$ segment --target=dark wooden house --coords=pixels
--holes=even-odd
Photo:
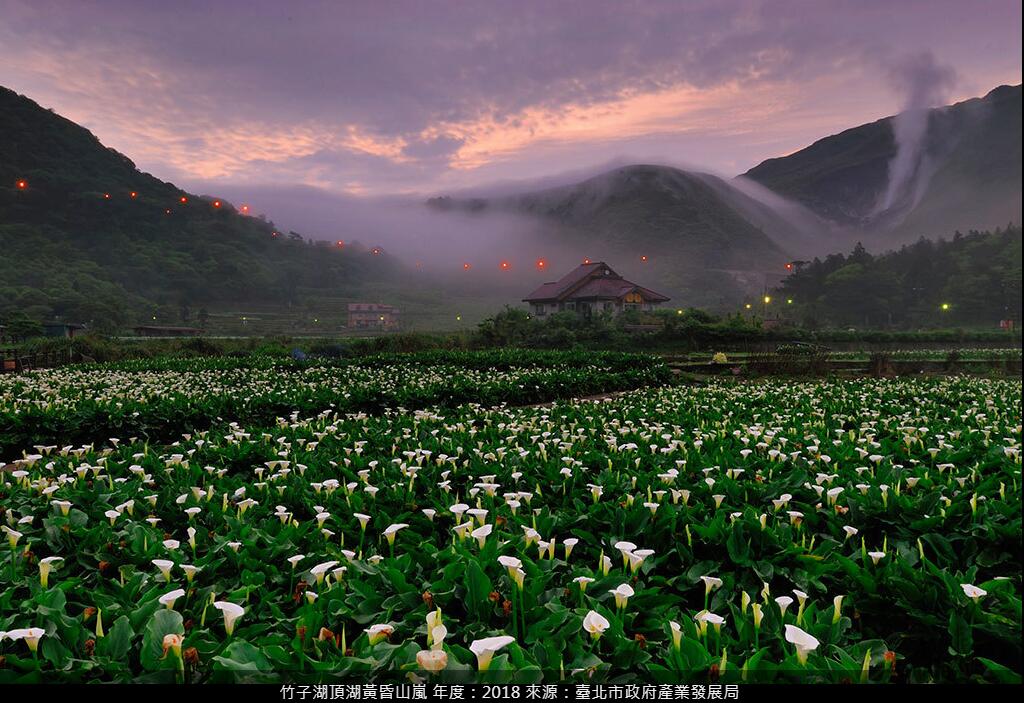
[[[629,281],[616,273],[604,262],[595,262],[581,265],[555,282],[545,283],[523,300],[530,305],[531,313],[540,317],[557,312],[572,311],[585,315],[608,313],[615,315],[630,310],[649,311],[668,301],[668,297]]]

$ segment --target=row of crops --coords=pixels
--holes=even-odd
[[[138,437],[156,441],[175,440],[180,434],[230,421],[265,425],[289,413],[311,414],[325,410],[374,412],[390,407],[417,408],[477,403],[485,405],[538,403],[558,398],[623,390],[667,382],[671,374],[662,361],[652,357],[620,353],[526,352],[495,351],[482,353],[434,352],[411,355],[389,355],[312,363],[270,358],[149,359],[102,365],[75,366],[0,377],[0,461],[34,444],[87,444],[113,437]]]
[[[328,682],[364,678],[524,681],[1019,681],[1021,653],[1021,382],[965,378],[749,383],[640,389],[601,401],[565,401],[546,408],[469,406],[357,412],[338,399],[382,378],[357,376],[325,393],[312,411],[287,412],[272,422],[231,420],[156,445],[120,434],[83,446],[36,441],[3,477],[2,504],[9,559],[0,569],[0,680],[232,681],[307,678]],[[148,403],[199,404],[217,395],[248,397],[296,386],[294,400],[322,387],[299,368],[281,376],[207,377],[195,376],[146,377],[149,394],[119,400],[136,413]],[[95,377],[56,377],[64,391],[32,390],[52,404],[23,411],[64,413],[63,394],[77,387],[108,405],[130,388],[98,368]],[[478,378],[468,365],[437,370],[449,382],[520,384],[517,376]],[[394,363],[388,371],[414,387],[435,383]]]
[[[1022,357],[1022,352],[1020,348],[966,348],[964,349],[908,349],[877,352],[886,356],[894,361],[944,361],[953,360],[965,362],[978,361],[1020,361]],[[859,360],[871,358],[872,352],[865,351],[834,351],[829,353],[829,360]]]
[[[893,361],[947,362],[952,360],[959,362],[995,362],[1018,361],[1022,360],[1022,350],[1018,348],[972,348],[924,349],[866,350],[830,351],[823,347],[818,352],[827,361],[868,361],[876,354],[883,355]],[[678,362],[705,363],[725,363],[746,361],[752,354],[741,352],[702,352],[682,355],[671,355],[672,360]],[[802,352],[809,353],[818,349],[812,345],[779,345],[777,352],[793,354]]]

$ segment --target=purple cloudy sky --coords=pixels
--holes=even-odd
[[[973,2],[933,0],[683,1],[581,1],[405,2],[153,0],[0,0],[0,83],[88,127],[105,143],[127,154],[143,169],[187,187],[311,186],[346,194],[434,193],[494,182],[533,178],[625,160],[697,165],[729,175],[843,129],[893,113],[922,93],[931,101],[951,101],[983,94],[998,84],[1021,82],[1021,1],[1009,0]],[[908,86],[907,67],[918,67],[930,87]]]

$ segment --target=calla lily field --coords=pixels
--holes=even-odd
[[[384,680],[522,682],[1019,682],[1021,678],[1021,381],[964,377],[673,382],[661,361],[641,355],[511,352],[439,353],[310,364],[251,359],[128,362],[34,372],[0,380],[0,447],[3,554],[0,564],[0,682],[252,682]]]

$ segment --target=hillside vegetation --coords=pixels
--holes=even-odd
[[[7,89],[0,90],[0,319],[16,310],[40,319],[56,316],[102,329],[114,329],[142,319],[176,324],[193,319],[200,308],[235,301],[295,304],[319,290],[338,294],[355,293],[361,282],[397,274],[398,264],[384,254],[312,246],[298,235],[278,232],[272,222],[245,214],[229,202],[189,193],[138,170],[129,158],[103,145],[87,130]]]
[[[922,240],[885,255],[874,256],[858,245],[850,255],[836,254],[813,262],[787,278],[778,292],[778,298],[794,299],[794,316],[807,325],[854,325],[860,327],[918,326],[922,327],[955,326],[996,328],[1001,319],[1021,320],[1022,240],[1019,225],[987,232],[958,233],[950,240]]]

